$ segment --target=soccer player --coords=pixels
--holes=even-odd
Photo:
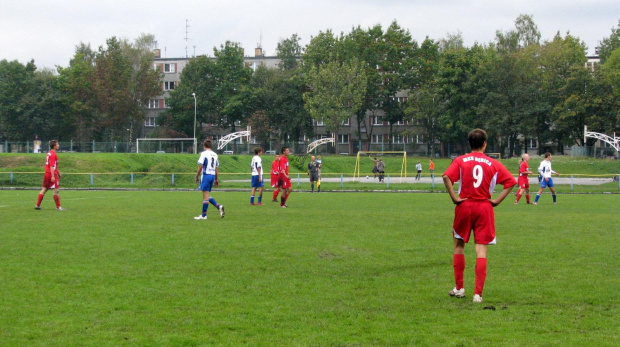
[[[465,296],[464,281],[464,271],[465,267],[464,246],[469,240],[471,232],[473,229],[476,253],[475,280],[473,303],[481,303],[487,270],[487,245],[496,243],[493,207],[498,206],[510,192],[517,182],[508,170],[500,163],[484,154],[487,144],[487,135],[485,131],[480,129],[474,129],[469,133],[468,138],[472,152],[456,158],[450,165],[443,175],[444,184],[453,202],[456,206],[453,227],[454,246],[453,265],[455,281],[455,288],[449,292],[449,295],[461,298]],[[496,199],[490,199],[496,183],[502,185],[504,189]],[[460,181],[458,196],[454,191],[453,183]]]
[[[519,188],[516,195],[516,199],[514,204],[518,204],[519,200],[525,191],[527,204],[531,204],[530,203],[529,180],[528,175],[534,173],[530,171],[528,162],[529,160],[529,155],[525,152],[522,156],[522,161],[519,167],[518,186]]]
[[[314,188],[315,184],[318,180],[318,165],[316,161],[315,160],[315,156],[311,156],[311,160],[308,164],[308,174],[311,185],[311,192],[314,192]]]
[[[196,220],[207,220],[207,210],[210,203],[218,209],[221,218],[224,218],[225,213],[224,206],[217,203],[213,197],[210,197],[210,193],[213,185],[218,186],[219,165],[218,156],[212,149],[212,141],[207,139],[203,143],[204,150],[201,154],[197,162],[198,164],[198,168],[195,179],[196,184],[199,184],[199,190],[203,192],[202,214],[193,218]]]
[[[552,177],[552,174],[560,175],[560,174],[552,170],[551,163],[552,155],[548,152],[545,153],[545,158],[540,164],[538,168],[539,177],[541,177],[540,183],[540,187],[535,198],[534,205],[537,205],[539,199],[541,194],[545,188],[549,188],[552,194],[553,199],[553,203],[556,204],[556,193],[554,189],[554,185]]]
[[[251,165],[251,176],[252,174],[251,185],[252,188],[250,200],[250,205],[255,205],[254,201],[255,199],[255,193],[258,187],[259,191],[258,201],[256,205],[262,205],[262,196],[264,188],[263,176],[262,161],[261,157],[260,157],[263,152],[262,148],[258,147],[254,149],[255,156],[252,158]]]
[[[275,189],[273,189],[273,193],[272,202],[278,202],[277,198],[279,191],[278,185],[279,179],[279,164],[280,156],[279,154],[275,154],[275,158],[273,162],[272,163],[270,175],[271,177],[271,187]]]
[[[415,179],[419,181],[421,177],[422,169],[422,165],[420,161],[418,161],[416,165],[417,174]]]
[[[279,180],[278,187],[282,192],[280,198],[280,206],[283,208],[288,208],[288,205],[286,204],[288,197],[292,190],[292,186],[291,181],[289,174],[289,167],[288,156],[290,152],[289,147],[284,146],[281,150],[281,155],[279,161]]]
[[[66,209],[61,207],[59,192],[59,182],[61,175],[58,169],[58,164],[57,151],[59,148],[59,144],[57,140],[52,140],[49,142],[50,150],[46,156],[44,177],[41,191],[38,195],[38,199],[35,208],[36,210],[40,210],[41,203],[46,193],[50,189],[54,189],[53,198],[57,210],[61,211]]]

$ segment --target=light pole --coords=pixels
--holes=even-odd
[[[197,114],[196,109],[197,111],[197,105],[196,94],[194,93],[192,93],[192,95],[194,99],[194,125],[193,127],[194,131],[194,135],[193,136],[194,138],[193,151],[195,155],[197,152],[197,148],[196,129],[196,122]]]

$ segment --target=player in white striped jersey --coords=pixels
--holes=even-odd
[[[552,170],[551,162],[552,156],[548,151],[545,155],[545,159],[539,164],[538,170],[540,181],[540,188],[535,198],[534,205],[537,205],[537,203],[543,190],[548,187],[552,193],[553,203],[556,204],[556,194],[552,177],[552,174],[558,175],[560,174]]]
[[[207,210],[210,203],[218,209],[222,219],[224,216],[224,206],[217,203],[213,197],[210,197],[210,192],[213,185],[219,185],[218,177],[219,171],[219,166],[218,155],[212,149],[212,140],[205,140],[203,143],[204,150],[201,154],[197,162],[199,166],[197,171],[195,180],[196,184],[199,184],[199,188],[203,193],[202,214],[193,218],[197,220],[203,220],[207,219]]]

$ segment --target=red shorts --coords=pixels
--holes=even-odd
[[[453,225],[453,237],[463,239],[467,244],[472,230],[474,233],[474,240],[476,244],[495,244],[495,232],[494,213],[493,208],[490,202],[486,200],[467,200],[456,206],[455,211],[455,217]]]
[[[524,189],[529,188],[529,180],[527,176],[519,176],[518,179],[518,185],[520,189]]]
[[[272,175],[271,178],[271,187],[275,188],[278,187],[278,176],[276,175],[277,176]]]
[[[57,174],[55,182],[52,182],[51,179],[51,173],[45,173],[44,176],[43,180],[42,187],[49,189],[54,189],[59,187],[59,178]]]
[[[289,179],[283,178],[278,181],[278,187],[282,189],[287,189],[292,187],[291,180]]]

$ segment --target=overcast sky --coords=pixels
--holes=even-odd
[[[584,41],[590,55],[603,38],[610,36],[612,28],[617,26],[620,18],[620,0],[379,0],[291,0],[287,1],[265,0],[181,0],[173,1],[142,0],[0,0],[0,59],[15,60],[25,63],[34,58],[37,67],[67,66],[79,42],[89,43],[94,50],[105,44],[105,40],[113,36],[133,40],[143,33],[155,34],[163,57],[181,57],[190,56],[204,54],[213,56],[213,48],[228,40],[240,43],[247,55],[254,55],[254,48],[261,42],[266,55],[275,55],[277,42],[298,33],[303,47],[321,31],[332,29],[333,33],[348,32],[355,26],[366,28],[379,24],[386,28],[395,20],[404,28],[408,29],[416,41],[421,42],[427,37],[439,39],[460,31],[467,46],[471,46],[474,42],[487,43],[494,40],[496,30],[507,31],[513,29],[515,19],[521,14],[531,14],[542,35],[542,40],[551,40],[558,31],[564,36],[568,32]],[[186,19],[189,26],[186,40]]]

